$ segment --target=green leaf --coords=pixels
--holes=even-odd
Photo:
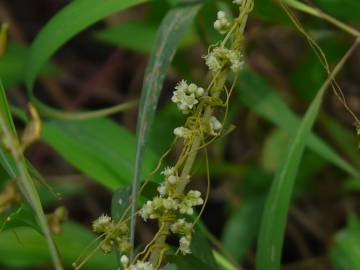
[[[51,259],[47,250],[45,241],[39,233],[29,228],[21,227],[14,230],[5,231],[0,234],[0,265],[7,267],[29,269],[33,267],[38,267],[51,264]],[[68,222],[64,224],[64,228],[63,233],[55,237],[56,242],[65,265],[71,269],[71,265],[86,247],[96,236],[77,224]],[[84,265],[83,269],[95,270],[104,269],[116,269],[115,261],[109,259],[109,255],[105,255],[101,253],[98,253]]]
[[[145,52],[149,52],[153,46],[153,45],[157,30],[157,26],[145,21],[132,21],[128,22],[124,22],[97,32],[94,35],[98,40],[117,46],[135,50],[136,51],[144,53]]]
[[[330,256],[332,264],[335,270],[349,270],[360,269],[360,263],[359,259],[360,255],[360,223],[359,219],[355,216],[351,215],[349,219],[347,227],[341,230],[336,234],[335,239],[335,243],[331,251]]]
[[[360,2],[357,0],[314,0],[314,1],[320,8],[321,9],[327,13],[334,16],[346,21],[350,21],[359,22],[360,20],[359,14],[360,6]]]
[[[256,240],[259,231],[262,213],[264,205],[264,197],[258,198],[253,198],[246,201],[243,205],[239,207],[226,223],[224,230],[224,234],[222,240],[225,248],[237,259],[241,262],[247,254],[248,250],[252,247]]]
[[[267,270],[269,269],[276,270],[281,269],[281,258],[284,234],[287,220],[287,215],[292,194],[295,180],[307,141],[309,137],[319,111],[325,91],[329,86],[332,80],[338,73],[356,46],[357,41],[335,68],[318,93],[312,102],[294,136],[292,141],[289,146],[288,152],[283,164],[279,169],[275,177],[265,205],[264,213],[262,219],[258,241],[258,246],[256,260],[256,270]]]
[[[45,122],[44,121],[42,139],[57,151],[61,156],[75,167],[95,180],[105,186],[113,190],[128,184],[131,182],[133,173],[135,152],[135,138],[129,131],[110,120],[105,118],[99,118],[97,119],[78,121],[68,121],[56,120]],[[156,165],[157,157],[148,151],[144,162],[143,175],[147,175]]]
[[[15,43],[10,43],[6,51],[5,55],[1,57],[0,66],[0,76],[3,80],[5,87],[11,86],[15,86],[24,83],[25,66],[28,53],[28,48],[23,47]],[[60,70],[56,67],[48,63],[46,63],[43,68],[40,72],[44,74],[48,74],[55,75],[60,73]]]
[[[163,20],[157,34],[155,45],[151,52],[149,62],[146,69],[141,96],[138,118],[137,119],[136,152],[135,165],[133,179],[132,198],[137,194],[140,181],[140,174],[143,164],[145,149],[148,142],[149,132],[151,126],[154,120],[155,113],[165,77],[180,41],[190,26],[201,5],[197,3],[184,3],[184,4],[170,10]],[[136,203],[134,199],[131,209],[131,242],[134,242],[135,219]]]
[[[38,109],[40,113],[50,116],[60,118],[64,118],[70,116],[59,110],[55,109],[43,103],[34,96],[33,89],[36,78],[46,62],[60,47],[77,34],[98,21],[114,13],[132,6],[147,1],[145,0],[108,0],[99,2],[98,0],[74,0],[54,16],[46,25],[37,36],[31,45],[26,67],[25,80],[30,99]],[[98,111],[104,115],[109,113],[110,108]],[[117,105],[111,108],[112,112],[122,110]],[[71,114],[76,116],[76,113]]]
[[[41,229],[38,224],[35,218],[34,212],[28,204],[22,203],[21,205],[15,206],[8,210],[3,213],[0,214],[0,232],[10,229],[23,226],[32,228],[36,230],[40,233],[41,233]]]
[[[179,256],[172,255],[168,256],[167,255],[167,260],[172,263],[176,265],[177,269],[178,270],[216,270],[214,268],[198,259],[192,255],[183,256]]]
[[[264,118],[285,131],[292,136],[297,129],[300,123],[299,119],[288,107],[262,77],[249,70],[244,70],[241,75],[238,85],[238,92],[241,102],[255,111]],[[352,175],[356,175],[358,174],[357,170],[340,156],[325,142],[319,137],[313,133],[309,137],[307,143],[310,149],[318,154],[325,159]]]
[[[218,269],[218,266],[216,262],[214,257],[213,252],[209,244],[208,240],[206,236],[206,229],[205,225],[200,222],[198,222],[193,233],[193,238],[191,242],[191,249],[192,253],[196,259],[198,259],[204,263],[209,265],[212,269]]]

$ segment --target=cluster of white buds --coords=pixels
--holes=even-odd
[[[136,263],[131,265],[129,265],[129,258],[125,255],[123,255],[120,260],[122,265],[125,270],[155,270],[151,263],[142,261],[140,260],[136,261]]]
[[[170,197],[165,198],[161,197],[156,197],[151,200],[147,201],[145,205],[141,208],[140,213],[141,217],[146,221],[148,220],[146,219],[157,219],[169,213],[171,213],[178,209],[179,204],[178,201]]]
[[[231,24],[229,20],[228,20],[225,12],[223,11],[218,11],[217,14],[217,19],[214,23],[214,28],[221,34],[225,34],[230,30]]]
[[[182,235],[179,241],[179,249],[181,253],[185,255],[186,254],[191,253],[190,248],[192,231],[193,227],[193,224],[185,221],[185,219],[178,219],[176,222],[171,225],[171,231],[176,234]]]
[[[221,123],[215,116],[211,116],[209,119],[210,134],[214,136],[220,135],[219,134],[220,130],[221,132],[222,127],[223,127]]]
[[[182,214],[192,215],[194,212],[193,207],[195,206],[202,205],[204,202],[202,198],[201,197],[201,193],[198,191],[190,190],[182,200],[179,205],[179,212]]]
[[[128,226],[126,222],[118,223],[114,223],[110,217],[106,215],[102,215],[93,222],[92,226],[94,232],[106,235],[101,243],[100,248],[104,251],[102,252],[108,253],[112,251],[115,246],[122,253],[126,253],[130,251],[131,247],[128,237],[129,230]]]
[[[193,109],[195,105],[199,103],[198,99],[204,95],[204,90],[202,87],[198,87],[197,85],[193,83],[189,84],[184,80],[183,80],[178,83],[176,87],[174,88],[177,90],[173,92],[173,95],[171,99],[174,103],[176,103],[180,111],[181,111],[185,114],[189,113],[191,109]]]
[[[209,69],[215,73],[220,71],[225,67],[230,67],[230,69],[234,72],[239,72],[243,66],[244,64],[243,58],[242,54],[238,51],[237,50],[233,50],[222,47],[215,47],[209,54],[204,57],[205,59],[206,64],[209,68]]]
[[[174,135],[180,138],[187,139],[191,137],[192,133],[190,129],[186,128],[181,126],[182,127],[179,127],[175,128],[173,134],[174,132]]]
[[[179,178],[175,173],[175,168],[173,167],[166,167],[163,172],[161,172],[165,177],[165,181],[162,182],[157,189],[160,195],[160,196],[164,197],[165,196],[172,196],[175,192],[177,182],[178,184]]]
[[[239,5],[241,5],[243,1],[244,0],[233,0],[233,3]]]

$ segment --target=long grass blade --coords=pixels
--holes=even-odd
[[[133,245],[134,242],[136,200],[135,198],[139,187],[141,171],[144,155],[149,133],[149,129],[153,121],[160,94],[162,89],[163,83],[172,60],[182,38],[189,27],[201,6],[198,2],[185,4],[174,8],[169,11],[163,20],[157,34],[155,45],[152,50],[149,62],[146,71],[142,91],[139,111],[137,123],[137,144],[133,182],[132,193],[131,220],[131,233],[130,237]]]
[[[286,158],[282,166],[278,171],[273,183],[266,203],[261,225],[258,241],[258,247],[256,261],[256,270],[279,270],[281,266],[281,255],[288,211],[295,180],[307,141],[319,111],[325,91],[339,72],[358,44],[360,40],[358,39],[337,65],[332,72],[319,91],[306,113],[289,148]]]

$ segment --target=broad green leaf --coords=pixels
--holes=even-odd
[[[183,4],[170,10],[163,20],[157,34],[154,46],[150,54],[149,62],[146,69],[141,95],[138,118],[137,119],[136,152],[135,165],[133,179],[132,197],[135,197],[138,190],[146,145],[148,144],[149,131],[154,119],[155,113],[162,88],[168,70],[180,41],[190,26],[194,18],[201,6],[199,3],[188,3],[184,2]],[[134,199],[131,209],[131,242],[134,242],[135,219],[136,203]]]
[[[334,270],[351,270],[360,269],[360,222],[357,217],[352,215],[349,219],[347,227],[337,232],[335,238],[335,242],[330,254],[331,261],[334,268]]]
[[[327,13],[345,21],[350,21],[359,22],[360,20],[359,14],[360,8],[360,2],[357,0],[314,0],[314,1],[318,6],[319,8]]]
[[[69,40],[83,30],[100,20],[114,13],[146,1],[147,0],[108,0],[104,1],[94,0],[73,0],[54,16],[46,25],[36,37],[31,45],[29,54],[26,65],[25,80],[29,96],[31,100],[37,107],[40,112],[49,116],[61,118],[67,117],[62,111],[53,108],[43,103],[34,96],[33,91],[34,84],[36,79],[44,65],[57,50]],[[98,111],[104,114],[109,113],[106,109]],[[121,109],[114,105],[113,111],[118,111]]]
[[[27,269],[34,267],[39,267],[51,264],[51,259],[48,253],[45,241],[39,233],[29,228],[21,227],[23,228],[17,228],[13,231],[10,230],[0,233],[0,266]],[[63,233],[55,237],[55,240],[64,263],[68,268],[66,269],[71,269],[71,265],[86,247],[96,236],[78,224],[68,222],[64,224]],[[106,269],[116,269],[115,261],[108,258],[111,255],[105,255],[99,252],[84,265],[83,269],[93,270]]]
[[[54,242],[41,204],[40,198],[30,173],[28,170],[28,163],[20,148],[20,143],[16,133],[13,120],[12,121],[10,110],[7,101],[4,89],[0,81],[0,126],[2,135],[7,144],[6,146],[9,150],[13,162],[9,162],[4,165],[8,164],[15,167],[7,170],[10,176],[14,179],[16,179],[21,192],[31,206],[35,214],[42,231],[46,239],[48,248],[53,260],[55,270],[62,270],[63,268]],[[1,151],[2,154],[5,151]]]
[[[131,182],[133,173],[135,152],[135,138],[129,131],[110,120],[105,118],[99,118],[97,119],[78,121],[70,121],[54,120],[43,123],[43,132],[42,136],[43,140],[57,151],[61,156],[75,167],[91,177],[98,182],[107,187],[113,190],[128,184]],[[144,161],[143,176],[153,170],[156,165],[157,157],[149,152]]]
[[[292,136],[297,129],[300,123],[299,118],[290,110],[286,104],[275,92],[262,77],[249,70],[244,70],[241,74],[238,85],[238,92],[241,102],[257,112],[258,114],[285,131]],[[352,175],[356,175],[358,174],[357,170],[340,156],[325,142],[319,137],[313,133],[307,138],[307,143],[310,149],[318,154],[325,159]]]
[[[261,224],[256,260],[256,270],[277,270],[281,268],[281,258],[283,242],[287,219],[287,215],[294,186],[295,180],[307,141],[309,137],[319,111],[325,91],[329,86],[332,80],[337,74],[358,44],[356,42],[354,45],[343,58],[323,85],[314,99],[302,120],[300,125],[297,129],[292,141],[289,145],[287,154],[283,164],[278,170],[273,182],[266,202]]]

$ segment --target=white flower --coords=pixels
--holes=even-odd
[[[147,201],[147,203],[143,205],[144,206],[140,209],[140,213],[141,217],[145,220],[143,221],[147,221],[147,220],[153,212],[153,210],[152,201],[148,200],[150,201]]]
[[[187,237],[184,236],[180,238],[179,243],[179,248],[180,252],[184,255],[191,253],[190,249],[191,239],[190,239]]]
[[[135,265],[131,265],[127,268],[125,269],[128,270],[154,270],[154,269],[151,263],[147,262],[145,262],[138,260]]]
[[[170,197],[169,197],[165,199],[163,199],[163,205],[165,209],[170,210],[176,210],[178,207],[178,202]]]
[[[243,67],[244,63],[241,53],[235,50],[231,50],[223,47],[215,47],[209,54],[204,57],[206,65],[208,66],[211,71],[216,72],[220,71],[220,70],[226,66],[230,67],[230,69],[234,72],[238,72]]]
[[[189,138],[191,135],[191,130],[187,129],[189,128],[182,127],[178,127],[174,129],[174,135],[179,137],[182,138]]]
[[[157,189],[159,193],[161,196],[165,196],[167,192],[167,188],[165,184],[163,182]]]
[[[190,215],[192,215],[194,211],[193,208],[195,206],[202,205],[204,202],[202,198],[201,197],[201,193],[198,191],[190,190],[180,203],[179,205],[179,209],[180,213]]]
[[[172,224],[170,228],[173,233],[183,234],[186,235],[190,235],[192,230],[192,223],[186,222],[185,219],[179,219],[174,223]]]
[[[171,99],[174,103],[177,103],[182,102],[186,95],[187,94],[183,91],[177,90],[178,91],[175,91],[174,90],[173,95]]]
[[[224,11],[218,11],[217,14],[217,19],[214,23],[214,27],[218,32],[222,34],[226,34],[229,31],[231,24],[228,20]]]
[[[181,80],[177,85],[175,88],[176,90],[185,92],[189,86],[188,85],[186,81],[185,80]]]
[[[173,167],[167,167],[160,173],[163,175],[167,177],[173,175],[175,172],[175,168]]]
[[[218,135],[218,132],[222,129],[222,125],[215,116],[211,116],[209,120],[210,132],[210,134],[214,136]]]
[[[94,221],[92,225],[93,229],[94,232],[101,233],[105,232],[109,227],[111,224],[111,217],[108,216],[104,214],[102,215]]]
[[[174,175],[171,175],[165,179],[171,184],[175,184],[178,180],[178,177]]]
[[[244,0],[233,0],[233,3],[239,5],[241,5],[243,1]]]
[[[199,97],[203,96],[205,91],[204,90],[202,87],[198,87],[196,90],[195,94],[198,98]]]
[[[176,103],[179,110],[183,112],[185,114],[189,113],[191,109],[193,109],[194,106],[199,103],[198,97],[199,99],[204,93],[204,89],[200,87],[193,83],[192,82],[189,86],[185,80],[183,80],[178,83],[176,87],[175,86],[176,91],[173,92],[173,95],[171,99],[174,103]]]
[[[124,268],[125,268],[127,267],[129,263],[129,259],[128,256],[124,255],[122,255],[120,259],[120,261]]]

